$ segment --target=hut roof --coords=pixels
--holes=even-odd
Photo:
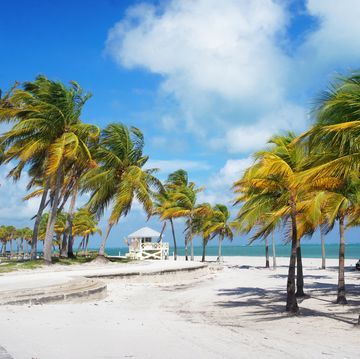
[[[160,237],[160,233],[148,227],[144,227],[128,235],[128,238],[158,238]]]

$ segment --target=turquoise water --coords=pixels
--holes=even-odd
[[[223,256],[265,256],[265,247],[260,245],[242,246],[237,246],[233,245],[231,246],[222,246],[222,252]],[[306,244],[302,246],[302,256],[305,258],[321,258],[321,246],[318,244]],[[360,244],[346,244],[346,258],[351,259],[360,259]],[[336,244],[326,244],[326,258],[338,258],[339,246]],[[279,257],[289,257],[290,253],[290,245],[276,245],[276,255]],[[127,248],[123,247],[124,248],[107,248],[106,251],[108,255],[118,255],[120,250],[121,255],[127,254]],[[217,256],[217,252],[218,250],[216,246],[208,246],[206,249],[206,256]],[[194,250],[196,256],[200,256],[202,253],[202,247],[196,246]],[[184,247],[178,247],[178,255],[183,256],[184,254]],[[170,246],[170,254],[173,255],[173,250]],[[269,251],[271,256],[271,248],[270,246]]]

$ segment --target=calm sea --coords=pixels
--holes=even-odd
[[[265,247],[260,245],[242,246],[237,246],[234,245],[230,246],[222,246],[222,254],[225,256],[265,256]],[[306,258],[321,258],[321,246],[318,244],[304,244],[302,247],[302,256]],[[360,244],[346,244],[346,258],[353,259],[360,259]],[[326,258],[338,258],[339,246],[336,244],[326,244]],[[279,257],[289,257],[290,253],[290,245],[276,245],[276,255]],[[106,251],[109,255],[119,255],[124,255],[128,251],[126,247],[121,248],[107,248]],[[206,256],[217,256],[217,252],[218,250],[216,246],[208,246],[206,249]],[[197,246],[193,248],[196,256],[200,256],[202,253],[202,248]],[[184,247],[178,247],[178,255],[184,255]],[[173,250],[170,246],[170,253],[172,256]],[[271,247],[269,247],[270,253],[271,256]]]

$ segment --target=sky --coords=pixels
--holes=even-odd
[[[83,110],[82,121],[94,123],[103,128],[109,123],[120,122],[141,128],[145,136],[145,153],[151,157],[147,167],[160,168],[159,177],[164,180],[169,173],[180,168],[187,170],[191,180],[206,188],[199,196],[199,201],[232,205],[233,195],[230,189],[233,182],[252,161],[251,153],[264,147],[271,135],[290,130],[299,133],[312,124],[311,109],[317,96],[340,74],[359,69],[360,48],[357,44],[360,37],[360,0],[200,0],[135,1],[125,0],[79,0],[73,1],[18,0],[14,1],[2,1],[0,11],[0,88],[5,90],[15,81],[33,80],[39,73],[67,83],[73,79],[93,95]],[[38,200],[23,202],[27,180],[26,174],[15,185],[5,178],[10,166],[2,166],[0,170],[0,223],[20,226],[31,225],[31,217],[36,213]],[[109,246],[122,246],[124,236],[147,224],[160,231],[161,224],[156,218],[148,222],[139,205],[135,204],[130,216],[121,219],[110,235]],[[177,220],[176,229],[181,243],[183,223]],[[247,239],[236,237],[233,244],[245,244]],[[357,233],[351,230],[347,241],[355,241]],[[337,233],[331,233],[328,241],[337,241]],[[99,238],[94,238],[93,246],[99,244]],[[81,198],[79,205],[86,202],[86,198]],[[171,241],[168,229],[165,236]]]

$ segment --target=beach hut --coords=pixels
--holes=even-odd
[[[148,227],[143,227],[127,236],[127,242],[129,246],[129,250],[128,257],[134,259],[142,260],[147,259],[167,259],[169,255],[169,243],[162,241],[163,237],[160,233]]]

